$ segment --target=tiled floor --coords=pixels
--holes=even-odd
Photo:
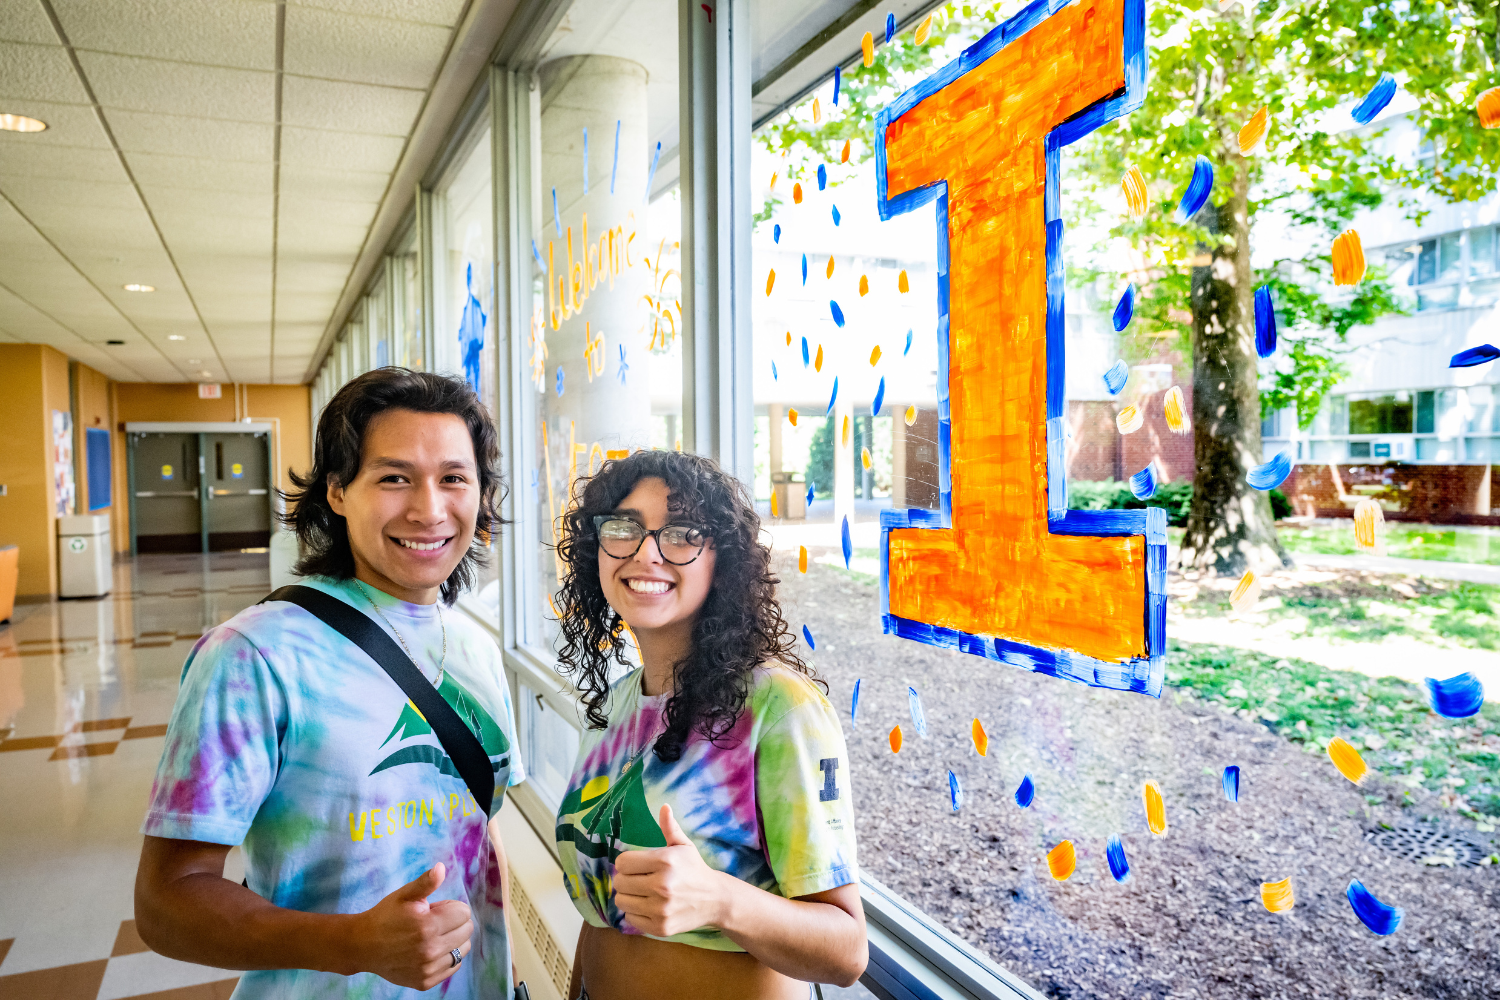
[[[236,973],[172,961],[150,952],[136,935],[133,919],[133,880],[141,840],[139,828],[185,656],[201,633],[260,599],[270,590],[266,555],[223,553],[209,556],[150,556],[116,566],[115,593],[104,599],[18,606],[12,624],[0,627],[0,799],[7,807],[0,811],[0,1000],[223,1000],[232,991]],[[227,877],[240,879],[238,851],[231,852]]]

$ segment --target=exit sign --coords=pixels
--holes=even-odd
[[[198,383],[198,395],[200,399],[218,399],[222,397],[221,385],[217,383]]]

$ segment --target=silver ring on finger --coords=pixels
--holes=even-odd
[[[452,967],[457,967],[463,960],[463,956],[457,947],[451,950],[450,955],[452,959]]]

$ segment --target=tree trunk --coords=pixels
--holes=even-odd
[[[1249,486],[1246,471],[1263,462],[1254,328],[1253,275],[1250,264],[1247,169],[1241,160],[1232,164],[1231,196],[1221,207],[1209,202],[1197,218],[1212,232],[1229,239],[1215,242],[1208,265],[1194,268],[1191,286],[1193,325],[1193,427],[1196,470],[1190,512],[1179,560],[1180,568],[1228,576],[1291,564],[1276,535],[1268,494]]]

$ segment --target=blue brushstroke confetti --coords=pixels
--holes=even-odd
[[[1267,462],[1249,470],[1246,476],[1247,482],[1255,489],[1265,491],[1278,487],[1289,475],[1292,466],[1288,451],[1283,451]]]
[[[531,247],[533,252],[533,256],[540,271],[546,271],[546,265],[540,253],[534,238],[531,242]]]
[[[813,502],[815,494],[815,488],[816,484],[814,480],[813,482],[809,482],[806,494],[806,503],[810,506]]]
[[[816,651],[816,646],[811,633],[807,625],[802,626],[802,632],[805,640],[809,648]]]
[[[894,12],[890,12],[887,16],[885,27],[885,39],[886,43],[890,43],[894,36],[896,31],[896,18]]]
[[[771,364],[773,375],[773,380],[778,380],[779,377],[776,365],[774,361],[772,361]]]
[[[1262,285],[1254,291],[1254,311],[1257,355],[1261,358],[1268,358],[1275,352],[1277,344],[1277,326],[1270,286]]]
[[[908,686],[908,693],[909,709],[914,727],[918,735],[925,738],[927,734],[927,729],[925,717],[920,697],[913,686]]]
[[[951,810],[956,813],[960,810],[963,800],[963,792],[960,780],[952,770],[948,770],[947,775]]]
[[[556,393],[560,398],[564,393],[564,385],[565,377],[563,368],[559,366],[556,372]]]
[[[557,191],[555,187],[552,188],[552,196],[554,211],[554,220],[556,235],[560,239],[562,235],[562,231],[558,201]]]
[[[1356,915],[1365,926],[1374,933],[1381,936],[1391,935],[1399,928],[1404,916],[1404,910],[1384,903],[1377,898],[1358,880],[1351,880],[1345,893]]]
[[[1106,857],[1112,877],[1118,882],[1125,882],[1130,876],[1130,866],[1121,839],[1117,834],[1108,839],[1106,847]]]
[[[834,407],[838,391],[838,379],[836,376],[832,386],[832,390],[825,417],[831,414]]]
[[[872,416],[878,417],[883,406],[883,402],[885,391],[885,378],[882,376],[879,382],[874,398],[871,409]]]
[[[1214,171],[1211,161],[1200,154],[1196,159],[1193,174],[1178,208],[1178,221],[1184,223],[1192,219],[1202,208],[1209,198],[1214,182]]]
[[[1443,680],[1424,678],[1428,689],[1431,706],[1438,715],[1451,719],[1469,718],[1479,713],[1484,701],[1484,688],[1476,674],[1466,672]]]
[[[817,171],[817,177],[819,190],[825,190],[827,185],[827,173],[825,165],[819,164]]]
[[[1112,316],[1113,325],[1116,332],[1121,332],[1129,325],[1133,318],[1135,291],[1133,283],[1129,283],[1119,299]]]
[[[845,319],[844,314],[838,303],[834,300],[830,300],[830,309],[832,317],[837,327],[842,328],[845,324]]]
[[[1129,367],[1123,359],[1119,359],[1103,374],[1103,382],[1110,395],[1117,395],[1123,388],[1128,380],[1129,372]]]
[[[851,727],[857,727],[857,714],[859,703],[862,683],[862,679],[856,679],[852,696],[850,713],[851,723]]]
[[[626,385],[628,371],[630,367],[626,358],[626,347],[622,344],[618,345],[619,355],[619,366],[617,370],[617,378],[622,386]]]
[[[1026,809],[1031,805],[1035,796],[1035,787],[1031,774],[1025,774],[1014,793],[1014,799],[1019,808]]]
[[[1222,777],[1222,786],[1224,795],[1227,801],[1238,803],[1240,788],[1240,769],[1238,765],[1228,765],[1224,769]]]
[[[582,130],[583,140],[583,158],[582,167],[583,193],[588,195],[589,189],[588,146],[588,130],[585,126]]]
[[[806,254],[804,253],[801,258],[801,265],[802,283],[805,287],[808,271]]]
[[[1157,485],[1153,463],[1149,464],[1139,472],[1131,476],[1129,482],[1129,488],[1136,499],[1143,500],[1151,498],[1156,491]]]
[[[775,224],[773,228],[773,242],[779,245],[779,242],[782,230],[780,224]]]
[[[1396,80],[1390,72],[1384,72],[1364,97],[1351,111],[1351,116],[1361,125],[1369,124],[1391,101],[1397,88]]]
[[[622,120],[617,119],[612,163],[610,189],[611,196],[615,193],[615,186],[618,164],[621,129]]]
[[[841,533],[841,546],[842,552],[846,566],[846,570],[849,569],[851,557],[853,552],[851,534],[848,517],[844,516],[842,520]]]
[[[833,222],[835,226],[839,226],[841,222],[841,215],[836,205],[833,205],[831,213]]]
[[[1489,344],[1485,344],[1462,351],[1452,356],[1448,368],[1471,367],[1490,362],[1500,357],[1500,350]]]
[[[903,351],[903,356],[906,356],[909,352],[911,348],[913,340],[913,332],[910,328],[906,333],[905,345]]]
[[[645,193],[643,201],[649,202],[651,190],[654,179],[654,175],[658,165],[661,152],[661,143],[659,140],[656,144],[651,165],[648,174]]]
[[[807,338],[805,336],[801,338],[802,357],[803,363],[805,368],[810,366],[811,362]]]

